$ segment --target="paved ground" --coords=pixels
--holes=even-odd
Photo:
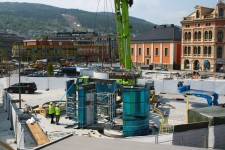
[[[50,118],[45,118],[44,116],[37,114],[36,118],[45,133],[46,132],[48,136],[54,140],[74,132],[75,135],[82,135],[86,136],[94,133],[90,130],[82,130],[70,128],[64,128],[68,125],[72,125],[76,122],[69,120],[62,116],[60,120],[60,125],[50,124]],[[167,110],[169,113],[169,123],[171,126],[179,124],[183,124],[186,123],[186,101],[178,101],[175,99],[180,98],[180,99],[185,98],[181,95],[177,95],[161,94],[163,97],[162,101],[175,107],[175,109],[170,108],[165,106],[161,109]],[[34,94],[22,94],[21,97],[23,100],[22,104],[22,108],[27,104],[33,106],[37,105],[42,106],[45,102],[53,101],[66,100],[65,93],[65,89],[55,89],[47,91],[43,90],[39,90]],[[0,140],[9,144],[14,148],[16,148],[16,144],[14,143],[14,139],[13,131],[9,130],[9,122],[6,117],[6,113],[4,111],[0,101],[0,116],[2,121],[0,123]],[[206,100],[192,96],[188,96],[188,98],[190,103],[189,108],[207,107],[207,103]],[[159,123],[160,115],[151,112],[151,120],[159,127]],[[32,148],[33,142],[27,139],[32,139],[27,137],[26,143],[24,144]],[[219,103],[225,103],[225,97],[221,96],[219,99]],[[11,94],[12,99],[18,99],[18,94]],[[97,132],[92,136],[100,137]],[[106,138],[105,136],[101,136],[102,138]],[[25,132],[28,134],[28,131]]]

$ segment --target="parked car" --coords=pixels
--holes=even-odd
[[[34,82],[30,82],[28,83],[17,83],[12,85],[5,89],[7,91],[10,93],[19,93],[19,86],[21,90],[21,93],[29,94],[30,93],[34,93],[37,89],[36,83]]]
[[[38,71],[40,72],[35,72],[31,74],[28,75],[28,77],[47,77],[47,73],[43,71]]]
[[[39,71],[35,68],[26,68],[21,72],[20,73],[21,76],[26,76],[33,73]]]

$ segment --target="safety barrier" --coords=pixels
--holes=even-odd
[[[2,95],[3,99],[3,107],[4,109],[7,113],[7,119],[9,120],[10,124],[10,130],[11,128],[14,132],[15,138],[15,140],[17,144],[17,149],[24,149],[24,129],[23,129],[18,117],[17,110],[18,108],[12,103],[11,102],[12,99],[8,93],[9,92],[3,91]]]

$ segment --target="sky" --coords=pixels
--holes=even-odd
[[[133,0],[134,2],[133,6],[129,9],[129,15],[135,17],[157,24],[173,24],[181,26],[180,25],[180,21],[181,21],[183,17],[187,16],[193,12],[196,5],[198,5],[206,7],[215,8],[216,4],[217,4],[217,0]],[[77,9],[94,12],[102,12],[100,11],[114,12],[114,0],[0,0],[0,2],[19,2],[38,3],[45,4],[62,8]]]

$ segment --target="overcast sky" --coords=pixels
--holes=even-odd
[[[130,8],[130,16],[133,16],[138,18],[143,19],[156,24],[173,24],[180,25],[180,21],[182,20],[182,17],[186,16],[193,12],[196,5],[199,5],[212,8],[216,8],[215,7],[217,3],[217,0],[132,0],[134,1],[134,5]],[[0,0],[0,2],[19,2],[40,3],[63,8],[68,8],[84,10],[93,12],[97,12],[104,11],[113,12],[114,10],[114,0]]]

